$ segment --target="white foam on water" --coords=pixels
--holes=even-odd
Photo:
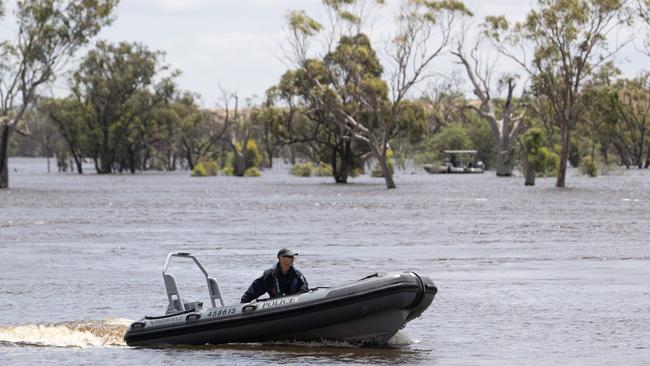
[[[107,319],[105,320],[93,320],[77,321],[53,324],[34,324],[4,327],[0,328],[0,342],[5,342],[19,344],[59,347],[77,347],[81,348],[92,347],[115,346],[126,346],[122,338],[127,327],[132,321],[127,319]]]
[[[418,341],[414,340],[403,330],[399,330],[393,337],[389,339],[388,344],[390,345],[401,346],[410,345],[416,343],[418,343]]]

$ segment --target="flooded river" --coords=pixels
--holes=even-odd
[[[0,193],[0,365],[66,364],[265,365],[279,363],[305,364],[386,365],[546,364],[631,365],[650,364],[650,171],[624,170],[593,179],[569,173],[567,190],[554,189],[554,179],[538,179],[535,187],[523,187],[523,178],[497,179],[492,172],[481,175],[430,175],[418,170],[398,173],[396,190],[385,190],[383,180],[360,176],[345,186],[333,184],[329,178],[298,178],[287,175],[286,166],[267,171],[259,178],[210,177],[192,179],[187,172],[105,176],[47,173],[44,159],[11,159],[10,190]],[[393,338],[388,348],[362,348],[336,343],[246,344],[184,348],[143,349],[126,347],[121,339],[127,323],[144,315],[162,314],[167,304],[160,270],[169,251],[188,251],[196,254],[219,283],[227,303],[236,303],[251,281],[274,263],[277,250],[285,245],[299,252],[295,265],[305,274],[311,287],[336,285],[380,271],[413,271],[432,277],[440,290],[432,306]],[[202,278],[192,266],[173,265],[171,271],[176,275],[185,298],[207,301]]]

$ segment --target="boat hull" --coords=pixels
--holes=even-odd
[[[319,289],[303,294],[244,304],[240,304],[218,308],[193,311],[161,317],[145,318],[132,324],[125,335],[125,342],[131,346],[148,346],[164,344],[186,344],[190,345],[287,340],[305,341],[332,340],[376,344],[386,343],[395,333],[409,321],[418,316],[431,304],[438,290],[429,278],[410,273],[393,274],[375,275],[353,283],[329,289]]]

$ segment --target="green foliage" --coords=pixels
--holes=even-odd
[[[148,147],[148,142],[159,138],[158,121],[151,112],[170,98],[174,87],[171,81],[176,73],[166,76],[161,73],[166,69],[160,65],[162,54],[148,50],[144,45],[124,43],[113,45],[100,41],[94,49],[90,51],[72,77],[72,91],[77,101],[81,104],[86,112],[83,118],[88,127],[89,141],[93,148],[88,155],[99,162],[98,173],[111,173],[117,165],[120,170],[129,169],[135,171],[138,160],[138,155]]]
[[[256,167],[251,167],[247,169],[244,174],[244,177],[257,177],[261,176],[261,174],[260,170]]]
[[[227,165],[221,169],[220,172],[221,175],[229,176],[233,176],[234,174],[234,169],[232,165]]]
[[[474,148],[470,134],[470,130],[459,123],[455,123],[441,129],[438,133],[426,139],[421,145],[422,147],[414,158],[417,164],[426,164],[443,160],[442,150],[462,150]],[[494,139],[490,138],[488,141]]]
[[[332,177],[332,169],[330,165],[321,162],[316,166],[310,162],[306,162],[304,163],[297,163],[292,166],[290,171],[292,175],[300,177],[309,177],[313,176],[324,177]]]
[[[524,152],[527,156],[528,164],[532,165],[534,171],[538,174],[545,174],[548,160],[548,150],[543,146],[544,142],[543,135],[544,137],[543,130],[536,128],[531,128],[522,136],[524,149]]]
[[[38,96],[38,88],[54,79],[57,71],[70,60],[77,51],[85,45],[105,26],[111,23],[113,10],[117,4],[117,0],[68,1],[62,0],[30,0],[15,2],[15,16],[17,23],[16,34],[6,34],[8,22],[3,22],[3,35],[0,44],[0,94],[2,101],[0,105],[0,116],[4,136],[0,141],[0,188],[8,188],[8,177],[7,154],[11,140],[11,133]],[[0,1],[0,18],[4,15],[4,2]]]
[[[543,172],[543,176],[557,176],[559,167],[560,159],[559,155],[545,147],[540,148],[540,153],[544,155],[544,157],[542,161],[546,161],[545,168]]]
[[[196,177],[204,177],[208,176],[207,170],[204,165],[203,163],[197,163],[191,173],[191,176]]]
[[[295,176],[302,177],[309,177],[312,175],[313,171],[313,165],[310,161],[305,163],[297,163],[292,166],[291,170],[291,174]]]
[[[593,160],[591,156],[585,156],[582,160],[580,166],[580,170],[582,174],[587,175],[591,177],[596,177],[598,174],[598,170],[596,162]]]
[[[487,168],[494,166],[497,154],[497,146],[491,127],[475,113],[468,113],[467,117],[468,122],[464,127],[471,142],[468,148],[477,150],[476,159],[482,161]]]
[[[314,167],[313,171],[313,175],[315,176],[324,177],[331,177],[333,173],[332,171],[332,167],[329,165],[321,162],[318,166]]]
[[[303,11],[292,11],[287,16],[289,25],[292,30],[297,33],[300,33],[306,36],[311,36],[317,33],[322,29],[322,25],[309,16]]]
[[[609,133],[611,142],[616,145],[621,153],[621,160],[627,160],[628,164],[635,165],[641,167],[645,165],[645,160],[650,156],[648,152],[650,148],[650,105],[650,73],[644,73],[633,79],[619,79],[609,90],[609,116],[606,120],[606,127],[605,132]]]
[[[246,157],[245,168],[246,170],[253,167],[260,168],[261,157],[257,143],[254,139],[248,139],[246,146]],[[242,144],[237,142],[236,147],[237,151],[241,154],[242,150]]]
[[[191,174],[193,176],[203,177],[208,176],[216,176],[219,171],[216,161],[206,158],[202,158],[194,167]]]

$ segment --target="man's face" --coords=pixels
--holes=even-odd
[[[280,264],[283,270],[285,270],[293,266],[294,261],[294,257],[292,256],[280,256],[279,258]]]

